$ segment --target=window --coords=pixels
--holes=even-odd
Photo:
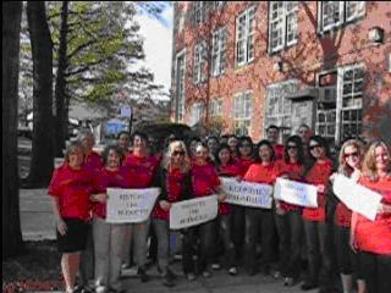
[[[176,114],[176,118],[179,122],[183,120],[184,111],[185,99],[185,64],[186,66],[185,57],[185,51],[183,51],[177,54],[176,63]]]
[[[340,73],[342,94],[341,123],[341,139],[343,140],[347,138],[356,137],[360,136],[362,132],[362,103],[364,84],[364,69],[362,66],[356,65],[357,66],[342,68]]]
[[[195,103],[192,105],[191,112],[191,120],[190,125],[192,126],[196,124],[201,120],[204,110],[204,105],[201,103]]]
[[[251,121],[252,103],[251,98],[251,94],[250,92],[246,92],[236,95],[234,98],[234,123],[235,131],[236,135],[248,135]]]
[[[196,26],[197,25],[201,24],[204,20],[204,2],[202,1],[195,1],[197,2],[193,2],[193,22]]]
[[[270,3],[269,18],[269,52],[275,52],[285,47],[297,43],[297,25],[298,5],[298,1],[274,1]]]
[[[236,64],[239,66],[246,64],[250,62],[254,59],[254,44],[255,22],[255,11],[256,7],[251,7],[237,17],[236,22]]]
[[[207,47],[205,42],[201,42],[194,47],[193,78],[194,85],[195,84],[197,84],[205,80],[205,69],[207,58]]]
[[[285,97],[292,95],[298,91],[298,82],[294,80],[273,84],[267,87],[266,105],[265,130],[269,125],[273,124],[277,126],[282,127],[282,132],[284,137],[290,133],[292,125],[292,104],[291,100]]]
[[[218,9],[223,7],[226,3],[226,1],[213,1],[214,3],[214,9]]]
[[[365,14],[365,1],[319,1],[320,17],[319,21],[320,25],[320,31],[324,32],[340,26],[344,23],[352,21],[360,17]]]
[[[226,50],[226,32],[225,28],[220,28],[213,33],[212,48],[212,74],[213,76],[217,76],[224,73],[226,64],[225,58]]]
[[[222,99],[212,99],[210,103],[210,115],[211,117],[215,117],[222,116],[222,109],[223,103]]]

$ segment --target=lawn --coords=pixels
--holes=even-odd
[[[58,253],[55,241],[44,240],[44,241],[24,242],[24,251],[19,256],[2,261],[2,269],[3,273],[2,278],[2,291],[6,293],[9,292],[16,292],[33,291],[37,290],[44,291],[63,290],[63,282],[61,274],[60,261],[60,254]]]

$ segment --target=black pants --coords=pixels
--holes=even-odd
[[[275,215],[277,229],[279,237],[279,246],[280,256],[279,269],[283,276],[297,278],[300,276],[300,263],[301,249],[303,241],[303,222],[300,211],[290,211],[282,215]]]
[[[367,287],[369,293],[387,293],[391,292],[391,255],[382,255],[366,252],[360,252],[360,260],[362,264],[363,272]]]
[[[252,271],[257,269],[256,256],[256,242],[259,230],[261,230],[261,235],[262,259],[262,263],[265,267],[269,267],[273,259],[273,234],[275,229],[272,210],[257,208],[246,208],[245,211],[245,265],[247,270]]]
[[[235,249],[235,245],[233,241],[231,230],[232,224],[232,216],[233,215],[230,214],[226,215],[220,215],[218,219],[219,229],[219,234],[221,238],[224,248],[224,264],[229,268],[236,265]]]
[[[232,205],[232,215],[231,213],[232,221],[232,228],[231,226],[232,237],[235,247],[236,253],[236,257],[238,260],[242,258],[243,247],[244,243],[245,227],[245,210],[244,206]]]

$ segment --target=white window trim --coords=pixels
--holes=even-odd
[[[201,102],[196,102],[192,104],[191,109],[191,119],[190,124],[193,126],[202,120],[203,117],[205,113],[205,107],[203,103]]]
[[[193,21],[195,25],[199,25],[203,23],[204,21],[204,1],[197,1],[193,2]],[[196,21],[196,11],[199,10],[200,14],[200,22]]]
[[[178,119],[178,121],[184,121],[185,111],[186,91],[186,70],[187,72],[186,63],[186,48],[183,49],[176,54],[175,63],[175,79],[176,85],[175,83],[176,97],[175,95],[176,103],[175,114]],[[179,80],[178,77],[178,71],[177,73],[178,67],[178,59],[180,58],[183,57],[184,67],[183,76],[184,74],[183,80],[184,78],[183,95],[183,99],[182,106],[183,107],[179,108],[180,104],[178,92],[178,85],[177,81]],[[182,115],[181,119],[179,119],[180,114]]]
[[[206,80],[205,72],[205,68],[207,61],[207,45],[205,41],[201,41],[194,46],[193,57],[193,82],[194,84],[198,84]],[[197,67],[197,72],[196,69],[196,60],[200,61]]]
[[[221,117],[223,114],[223,98],[216,97],[211,100],[209,108],[210,117]],[[214,105],[219,105],[219,110],[216,114],[216,111],[211,111],[213,110],[217,110],[212,108],[217,107]]]
[[[249,134],[251,130],[251,124],[253,112],[253,94],[252,90],[247,90],[242,92],[236,93],[233,97],[233,118],[234,126],[235,126],[237,122],[249,121],[248,132]],[[237,118],[235,115],[235,99],[245,95],[249,95],[250,97],[250,112],[248,117],[241,117]],[[245,109],[240,109],[243,110]]]
[[[235,62],[238,67],[248,64],[254,60],[254,53],[251,59],[248,59],[248,38],[251,34],[253,36],[255,35],[256,20],[256,14],[254,14],[254,29],[250,35],[249,33],[249,15],[252,10],[256,10],[256,6],[252,6],[248,8],[243,12],[236,17],[236,29],[235,50]],[[244,35],[242,38],[244,41],[244,60],[240,62],[237,61],[237,49],[239,33],[239,20],[244,14],[245,16],[245,24]],[[255,45],[255,38],[253,37],[253,41]]]
[[[271,36],[272,32],[271,28],[272,24],[272,17],[271,19],[272,11],[272,2],[269,3],[268,28],[269,30],[269,36],[268,40],[269,44],[269,53],[272,53],[277,52],[287,47],[297,44],[298,40],[298,32],[296,34],[296,38],[293,40],[288,42],[287,37],[287,7],[288,1],[283,1],[283,14],[282,37],[283,39],[282,44],[274,48],[272,48]],[[299,12],[298,5],[294,12],[298,13]],[[298,22],[296,28],[298,30]],[[296,4],[300,5],[299,3]]]
[[[221,68],[222,57],[225,59],[226,57],[226,52],[224,52],[224,56],[222,56],[222,50],[223,47],[226,47],[226,29],[225,27],[221,27],[214,31],[212,37],[212,49],[211,54],[212,58],[211,62],[211,68],[212,76],[218,76],[224,74],[225,70],[225,68]],[[217,57],[215,58],[219,61],[214,62],[214,58],[215,50],[216,46],[218,46],[218,49],[216,53]],[[217,41],[218,41],[218,45],[215,44],[215,38],[216,34],[218,36]],[[226,59],[225,61],[224,59],[225,66],[226,66]],[[218,66],[217,66],[213,64],[218,64]],[[226,51],[225,48],[224,51]]]

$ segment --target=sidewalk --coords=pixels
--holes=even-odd
[[[282,280],[275,280],[269,276],[266,277],[260,274],[250,277],[241,270],[237,276],[229,276],[225,270],[215,271],[210,279],[205,279],[199,276],[194,282],[188,282],[183,276],[180,262],[174,262],[172,269],[178,276],[175,287],[171,288],[164,287],[161,283],[161,279],[157,271],[155,266],[149,269],[148,273],[151,277],[150,281],[146,283],[142,283],[137,277],[128,277],[123,279],[124,285],[128,292],[137,293],[185,292],[200,293],[266,293],[297,293],[302,292],[299,284],[294,287],[289,288],[283,286]],[[54,220],[52,211],[50,198],[47,194],[47,189],[36,189],[32,190],[20,189],[20,209],[22,232],[24,241],[37,241],[47,239],[55,239]],[[316,290],[306,291],[312,293],[317,292]]]

